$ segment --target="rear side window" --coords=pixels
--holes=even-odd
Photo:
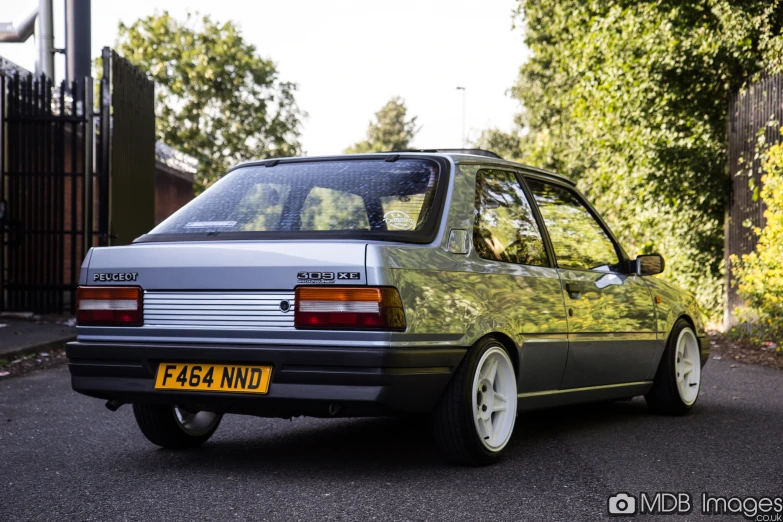
[[[527,182],[543,217],[560,267],[590,270],[607,270],[620,262],[614,244],[595,217],[574,192],[564,187],[528,178]]]
[[[393,162],[374,160],[351,160],[300,162],[284,162],[271,167],[259,165],[238,168],[155,228],[149,235],[185,235],[201,236],[221,234],[258,237],[270,233],[278,237],[300,237],[304,234],[343,233],[343,237],[351,232],[381,233],[387,235],[415,233],[424,229],[431,215],[437,214],[433,205],[439,180],[439,165],[427,159],[400,159]]]
[[[477,173],[476,186],[476,210],[474,232],[474,245],[479,257],[497,261],[527,265],[548,266],[546,253],[541,233],[533,215],[531,207],[519,182],[514,173],[506,171],[482,170]]]

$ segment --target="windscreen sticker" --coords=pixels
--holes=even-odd
[[[384,220],[387,224],[387,228],[392,228],[402,230],[412,230],[414,227],[413,220],[409,215],[404,212],[396,210],[388,211],[384,216]]]
[[[196,221],[192,222],[188,222],[184,228],[233,228],[237,223],[237,221]]]

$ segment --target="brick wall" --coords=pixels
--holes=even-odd
[[[155,188],[155,223],[156,225],[168,217],[194,197],[193,186],[193,178],[192,174],[185,173],[171,168],[157,160],[156,165]]]

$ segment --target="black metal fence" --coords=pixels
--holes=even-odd
[[[745,89],[732,95],[729,102],[728,153],[731,190],[725,238],[725,248],[727,259],[727,287],[725,319],[727,325],[734,324],[733,310],[744,303],[733,286],[729,256],[751,253],[755,249],[757,238],[753,231],[755,227],[763,227],[765,222],[763,215],[764,206],[759,196],[761,186],[763,153],[766,147],[781,141],[780,127],[783,123],[783,84],[781,74],[765,76]]]
[[[93,245],[92,222],[84,211],[91,207],[88,186],[92,183],[91,152],[91,86],[87,83],[81,86],[61,84],[57,90],[49,79],[16,73],[12,76],[0,76],[0,103],[2,111],[2,166],[0,184],[0,199],[7,200],[7,213],[2,223],[3,239],[0,244],[0,309],[45,312],[55,312],[71,308],[78,279],[80,264],[88,247]]]
[[[112,120],[111,125],[111,146],[104,145],[104,158],[109,161],[101,170],[111,174],[110,192],[102,195],[102,201],[111,201],[111,208],[103,210],[108,218],[107,224],[110,229],[110,245],[128,244],[141,235],[151,230],[155,223],[155,134],[154,83],[124,58],[108,48],[103,48],[104,78],[101,88],[111,85]],[[102,129],[105,124],[102,118]]]
[[[89,247],[130,242],[154,225],[155,135],[153,83],[128,62],[112,51],[104,49],[105,74],[101,82],[99,112],[94,111],[92,78],[68,85],[64,82],[56,89],[48,79],[14,71],[11,75],[0,74],[0,199],[7,202],[6,216],[0,223],[0,310],[46,313],[73,312],[81,263]]]

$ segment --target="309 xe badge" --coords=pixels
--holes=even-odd
[[[361,276],[360,272],[299,272],[297,276],[299,283],[320,284],[331,284],[335,282],[335,280],[360,280]]]

